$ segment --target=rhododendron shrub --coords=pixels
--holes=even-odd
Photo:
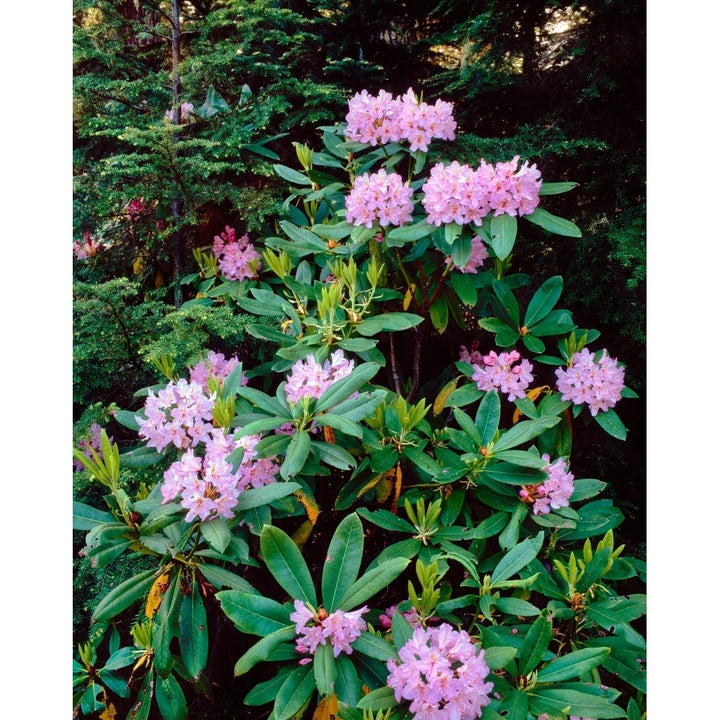
[[[449,102],[425,102],[410,90],[401,96],[363,91],[350,99],[345,123],[321,128],[322,149],[296,144],[298,168],[277,164],[274,170],[290,185],[285,214],[268,237],[241,237],[230,225],[194,255],[201,266],[193,305],[225,304],[246,316],[247,332],[273,349],[265,361],[208,348],[206,360],[180,372],[169,357],[164,380],[137,393],[138,407],[119,410],[114,417],[137,441],[120,449],[105,433],[73,454],[105,491],[107,508],[76,503],[76,528],[87,532],[86,554],[100,569],[126,554],[141,556],[148,567],[110,590],[93,611],[100,637],[114,627],[107,662],[97,659],[98,641],[82,646],[76,666],[76,705],[84,715],[127,701],[129,718],[187,718],[189,701],[217,682],[211,654],[233,648],[233,669],[248,717],[361,720],[600,717],[642,719],[645,641],[636,623],[645,613],[644,564],[616,543],[614,532],[625,519],[602,483],[575,467],[573,440],[592,422],[612,444],[626,438],[621,405],[635,394],[626,385],[622,363],[598,343],[599,331],[579,327],[561,302],[563,279],[513,271],[519,236],[533,225],[571,247],[581,229],[542,207],[546,197],[572,191],[573,184],[543,177],[540,158],[461,164],[452,155],[456,126]],[[120,480],[123,472],[156,467],[158,482],[134,491]]]

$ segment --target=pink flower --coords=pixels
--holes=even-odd
[[[251,243],[247,234],[236,240],[236,231],[231,226],[226,226],[224,232],[214,237],[213,252],[218,260],[220,274],[228,280],[242,280],[258,277],[261,266],[260,255]]]
[[[411,637],[399,651],[400,664],[392,658],[387,664],[389,672],[387,684],[394,690],[396,701],[410,700],[409,709],[415,720],[473,720],[482,716],[482,708],[490,703],[489,695],[494,684],[485,681],[490,672],[484,657],[484,651],[474,644],[465,631],[456,631],[446,622],[434,628],[416,628]]]
[[[187,102],[183,102],[180,106],[180,119],[181,123],[187,122],[194,110],[194,104]],[[165,113],[165,117],[168,121],[172,122],[173,118],[173,111],[168,109]]]
[[[624,386],[624,368],[619,366],[616,359],[610,357],[605,348],[597,361],[586,347],[574,354],[569,363],[567,370],[556,368],[557,386],[563,400],[570,400],[577,405],[584,403],[589,404],[591,415],[596,416],[599,411],[606,411],[613,407],[621,398],[621,393]]]
[[[533,367],[528,360],[522,359],[518,351],[514,350],[510,352],[502,352],[498,355],[494,350],[487,355],[481,356],[482,364],[473,363],[474,372],[472,378],[476,383],[479,390],[486,391],[496,389],[507,395],[507,399],[512,402],[516,398],[524,398],[526,389],[533,380],[531,372]],[[514,364],[520,360],[520,365]]]
[[[101,243],[92,239],[89,232],[85,231],[83,234],[83,241],[75,240],[73,243],[73,252],[77,260],[83,260],[94,257],[99,251],[103,247]]]
[[[191,523],[196,517],[202,521],[215,517],[234,518],[233,510],[241,493],[251,487],[260,487],[275,482],[279,466],[272,460],[267,458],[255,460],[256,453],[254,449],[260,439],[259,435],[243,436],[238,439],[225,435],[221,429],[213,429],[204,447],[204,454],[200,455],[190,448],[166,470],[161,488],[163,502],[170,502],[180,496],[180,505],[188,510],[184,520]],[[239,447],[246,448],[243,458],[235,471],[227,457]]]
[[[455,136],[456,123],[452,115],[453,107],[451,103],[439,100],[432,105],[419,101],[411,88],[402,96],[395,97],[381,89],[377,96],[371,96],[366,89],[352,97],[348,103],[345,136],[351,140],[376,146],[406,140],[410,142],[410,150],[427,152],[430,141],[435,138],[453,140]]]
[[[208,378],[212,377],[221,382],[225,380],[229,375],[239,364],[239,359],[235,356],[226,360],[224,354],[215,352],[211,350],[208,353],[207,359],[200,362],[191,368],[189,372],[190,380],[197,383],[202,387],[204,392],[208,393]],[[247,385],[248,379],[243,375],[241,382],[243,386]]]
[[[352,189],[346,199],[346,220],[357,226],[364,225],[370,229],[376,219],[381,226],[393,225],[398,226],[411,220],[413,211],[412,190],[408,184],[403,182],[401,176],[395,173],[388,174],[383,168],[373,174],[366,173],[355,178]]]
[[[212,430],[212,411],[215,400],[214,394],[209,396],[204,393],[202,387],[197,383],[182,379],[176,382],[171,382],[156,395],[151,389],[145,403],[145,418],[136,415],[140,437],[147,440],[147,446],[155,448],[160,452],[171,443],[179,449],[186,449],[208,439]]]
[[[127,203],[125,207],[125,211],[129,219],[132,221],[139,219],[149,208],[148,204],[144,200],[143,198],[134,198]]]
[[[285,392],[289,402],[298,403],[305,397],[318,398],[333,384],[339,380],[350,375],[354,367],[354,362],[346,358],[340,349],[331,354],[330,358],[321,365],[315,360],[314,356],[310,355],[303,360],[299,360],[293,365],[285,386]]]
[[[334,656],[338,657],[341,652],[348,654],[352,653],[351,643],[358,638],[363,631],[367,630],[367,625],[361,616],[369,609],[365,606],[355,611],[347,612],[339,609],[329,614],[323,609],[314,612],[302,600],[294,600],[295,611],[290,616],[290,620],[294,622],[297,636],[296,648],[299,653],[315,654],[318,645],[324,645],[329,641],[332,646]]]
[[[535,515],[547,514],[553,509],[569,506],[569,500],[574,491],[574,475],[568,471],[568,467],[562,457],[551,463],[549,454],[543,454],[542,458],[547,464],[545,470],[548,476],[547,480],[540,484],[522,487],[519,494],[523,501],[533,505],[533,511]]]

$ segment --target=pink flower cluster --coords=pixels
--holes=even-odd
[[[408,184],[403,182],[401,176],[395,173],[388,174],[383,168],[373,174],[366,173],[355,178],[352,189],[346,199],[346,220],[357,226],[362,225],[371,228],[376,218],[383,227],[389,224],[399,226],[411,220],[413,211],[412,190]]]
[[[102,247],[102,244],[98,241],[93,240],[89,232],[85,231],[83,234],[83,241],[75,240],[73,243],[73,252],[77,260],[83,260],[94,257]]]
[[[179,461],[174,462],[165,472],[161,492],[164,504],[181,497],[180,505],[188,510],[185,521],[190,522],[197,517],[202,521],[216,516],[231,518],[240,493],[251,487],[257,488],[275,482],[279,467],[271,458],[256,459],[255,447],[260,439],[259,435],[243,436],[236,440],[219,429],[213,429],[205,444],[204,456],[196,455],[192,448],[187,450]],[[235,471],[227,457],[238,447],[244,448],[243,459]]]
[[[299,653],[315,654],[318,645],[324,645],[329,641],[332,647],[334,657],[338,657],[341,652],[348,654],[352,653],[351,643],[359,637],[361,633],[367,629],[367,625],[361,616],[369,609],[365,606],[355,611],[347,612],[339,609],[329,614],[323,609],[314,612],[302,600],[294,600],[295,612],[291,613],[290,620],[294,622],[297,635],[296,648]],[[309,658],[300,662],[309,662]]]
[[[477,351],[470,356],[465,349],[461,347],[460,359],[473,365],[474,370],[472,378],[476,383],[479,390],[486,391],[497,389],[506,394],[509,401],[525,397],[525,390],[533,380],[532,370],[533,366],[528,360],[522,359],[518,351],[502,352],[498,355],[494,350],[486,355],[481,355]]]
[[[408,611],[401,611],[401,614],[414,629],[422,626],[422,619],[415,608],[411,607]],[[397,611],[397,605],[394,605],[387,608],[384,614],[379,614],[379,619],[381,626],[389,630],[392,626],[392,619]],[[427,622],[434,622],[439,621],[440,618],[432,617],[427,619]]]
[[[322,365],[315,360],[314,356],[310,355],[303,360],[299,360],[293,365],[285,387],[285,391],[288,401],[298,404],[304,397],[318,398],[333,384],[339,380],[350,375],[354,367],[354,361],[347,359],[341,349],[331,353],[330,359],[325,361]]]
[[[95,451],[100,458],[103,458],[101,439],[101,426],[97,423],[92,423],[89,428],[89,437],[84,437],[79,440],[77,444],[78,449],[83,451],[88,458],[93,458],[91,449]],[[76,472],[84,468],[84,465],[78,460],[74,460],[73,465]],[[113,443],[113,438],[109,437],[110,442]]]
[[[172,443],[179,449],[186,449],[207,441],[213,428],[212,423],[212,412],[215,400],[214,394],[209,396],[204,393],[202,386],[198,383],[181,379],[176,382],[171,382],[156,394],[150,389],[145,404],[145,417],[135,416],[139,426],[139,435],[148,441],[146,446],[156,448],[159,452]]]
[[[143,198],[134,198],[127,203],[125,207],[125,211],[128,217],[132,222],[138,219],[150,209],[150,207]]]
[[[515,156],[512,161],[493,165],[482,160],[480,166],[474,170],[469,166],[454,161],[447,165],[439,163],[431,168],[430,176],[422,187],[424,194],[422,202],[427,214],[427,221],[438,226],[445,223],[467,224],[471,222],[480,225],[484,217],[491,212],[496,216],[503,214],[514,215],[531,214],[539,204],[540,172],[535,165],[529,166],[527,162],[518,170],[519,156]]]
[[[485,681],[490,671],[484,657],[484,650],[479,650],[464,630],[456,631],[446,622],[435,628],[416,628],[411,637],[399,651],[400,664],[393,659],[388,661],[389,674],[387,684],[394,690],[396,701],[411,700],[409,708],[415,720],[472,720],[481,717],[483,707],[489,704],[493,683]]]
[[[545,469],[549,479],[537,485],[521,487],[519,494],[523,501],[533,505],[533,513],[537,515],[548,514],[551,509],[558,509],[569,505],[569,500],[574,491],[574,475],[568,471],[568,467],[562,457],[551,463],[549,454],[543,454],[542,459],[548,464]]]
[[[566,370],[560,368],[556,369],[557,387],[563,400],[570,400],[577,405],[584,403],[589,404],[591,415],[596,416],[599,411],[606,411],[613,407],[621,398],[621,393],[624,386],[624,368],[618,365],[617,360],[609,356],[606,349],[602,349],[602,356],[596,362],[595,355],[586,348],[574,354]]]
[[[471,240],[471,251],[470,256],[466,264],[462,267],[456,265],[456,269],[463,273],[477,274],[478,268],[482,266],[485,260],[489,257],[489,253],[482,239],[476,235]],[[452,258],[448,257],[445,261],[447,265],[453,263]]]
[[[236,232],[234,228],[226,226],[224,231],[219,235],[214,237],[213,252],[217,259],[221,275],[229,280],[243,280],[257,277],[261,267],[260,256],[251,243],[247,234],[243,235],[240,239],[236,239]]]
[[[238,366],[239,362],[238,358],[234,356],[226,360],[224,354],[209,351],[207,359],[190,368],[190,380],[199,384],[205,393],[209,395],[208,382],[210,376],[221,382],[227,378],[234,368]],[[248,379],[243,375],[241,382],[242,386],[247,385]]]
[[[349,110],[345,118],[347,123],[345,134],[350,140],[369,144],[373,146],[385,144],[389,142],[410,141],[410,151],[420,150],[426,152],[432,139],[454,140],[457,126],[452,114],[453,110],[452,104],[438,99],[433,105],[419,101],[411,88],[404,95],[395,97],[381,89],[377,96],[370,95],[366,90],[356,94],[348,103]]]

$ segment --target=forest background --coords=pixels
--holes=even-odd
[[[6,70],[8,98],[19,99],[13,136],[21,124],[20,141],[11,140],[12,188],[4,191],[8,210],[12,208],[7,256],[10,281],[5,285],[6,338],[11,338],[12,358],[7,344],[3,363],[7,378],[20,376],[24,382],[14,383],[8,401],[3,421],[6,438],[21,434],[26,438],[8,444],[18,459],[9,463],[13,488],[31,485],[34,500],[14,508],[8,536],[15,539],[8,573],[23,590],[23,615],[49,639],[47,644],[12,638],[17,667],[29,667],[42,654],[45,664],[59,669],[51,683],[53,697],[69,691],[66,650],[71,629],[71,565],[66,546],[46,546],[50,524],[70,539],[69,505],[71,500],[65,458],[72,440],[71,405],[72,318],[70,280],[72,275],[69,240],[72,235],[71,174],[71,100],[70,3],[61,3],[46,15],[51,32],[41,35],[32,56],[12,43],[3,49]],[[703,92],[685,76],[680,56],[694,54],[698,46],[711,47],[711,39],[700,40],[713,24],[693,23],[691,10],[673,19],[673,36],[693,33],[692,50],[676,46],[668,53],[666,19],[654,18],[650,7],[648,83],[651,125],[648,129],[648,173],[649,235],[659,239],[649,245],[648,357],[648,476],[664,488],[681,475],[694,474],[694,462],[680,453],[665,458],[665,437],[681,439],[678,418],[692,418],[693,444],[702,448],[713,425],[685,388],[670,389],[664,369],[670,328],[675,343],[703,336],[692,326],[705,320],[699,309],[707,300],[700,288],[711,288],[713,263],[703,254],[667,246],[679,237],[665,228],[678,193],[671,185],[681,177],[700,187],[707,163],[703,125],[710,122],[712,92]],[[673,502],[648,491],[649,557],[652,578],[649,642],[651,650],[665,640],[653,642],[653,628],[664,624],[663,614],[671,612],[664,599],[675,550],[674,541],[659,526]],[[683,237],[706,239],[701,212],[678,208]],[[682,713],[690,716],[692,703],[703,703],[701,693],[681,700]],[[48,609],[48,589],[61,586],[65,593]],[[660,666],[651,675],[651,688],[666,686]],[[702,512],[711,510],[709,504],[696,503],[692,524],[697,526]],[[36,265],[35,253],[22,252],[41,242],[43,262]],[[693,59],[693,75],[702,82],[703,59]],[[690,115],[693,126],[680,132],[675,121]],[[693,558],[683,557],[686,577],[693,573]],[[661,699],[670,718],[672,697]],[[689,531],[680,521],[676,538]],[[687,268],[686,279],[676,277],[680,267]],[[23,67],[23,73],[8,73],[10,67]],[[704,557],[698,552],[694,561],[700,566]],[[22,297],[22,313],[13,310]],[[37,679],[23,672],[31,685]],[[702,622],[701,616],[683,623]]]

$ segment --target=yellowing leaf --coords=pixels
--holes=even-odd
[[[310,523],[314,526],[320,513],[320,509],[316,502],[312,498],[308,498],[302,491],[299,491],[294,494],[297,499],[304,507],[308,516]]]
[[[147,618],[152,619],[160,604],[169,584],[170,570],[166,569],[155,581],[151,588],[146,602],[145,613]]]
[[[412,301],[413,297],[416,287],[414,284],[411,284],[405,294],[403,301],[403,310],[407,311]]]
[[[325,442],[331,444],[335,444],[336,440],[335,435],[333,428],[324,425],[323,430],[324,438]]]
[[[458,379],[456,377],[445,385],[438,394],[433,405],[433,411],[434,415],[438,415],[444,408],[447,400],[450,395],[456,388]]]
[[[322,698],[315,711],[312,720],[341,720],[340,716],[338,716],[339,705],[337,695],[333,694]]]
[[[105,711],[102,712],[99,716],[99,720],[114,720],[117,713],[115,708],[112,703],[108,703]]]

